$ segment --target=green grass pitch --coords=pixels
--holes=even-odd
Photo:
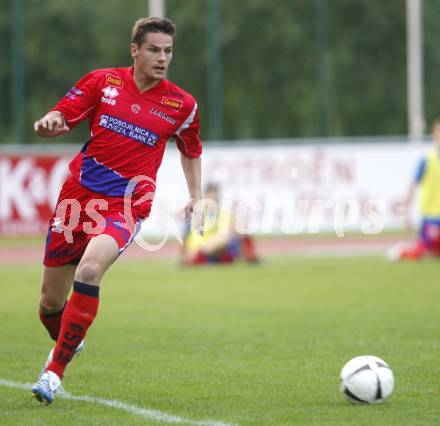
[[[270,259],[258,266],[212,267],[182,270],[174,264],[162,262],[121,262],[114,265],[102,283],[100,312],[87,337],[87,349],[68,367],[63,385],[69,393],[113,400],[189,420],[182,425],[214,425],[216,421],[240,426],[327,425],[438,425],[440,417],[440,294],[439,265],[433,261],[403,264],[389,264],[382,258],[303,258],[287,257]],[[40,265],[16,266],[1,265],[0,327],[0,379],[22,384],[34,382],[51,346],[47,333],[39,323],[37,313]],[[0,388],[0,425],[164,425],[169,423],[90,402],[57,398],[51,406],[43,406],[32,399],[29,390],[10,388],[2,384]],[[390,400],[382,405],[350,406],[339,391],[339,371],[348,358],[362,354],[373,354],[385,359],[393,369],[396,379],[395,391]]]

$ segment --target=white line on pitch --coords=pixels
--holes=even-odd
[[[57,392],[57,397],[71,400],[87,402],[105,406],[125,411],[130,413],[147,419],[169,423],[180,423],[198,426],[238,426],[231,424],[213,420],[196,420],[186,419],[181,417],[168,414],[157,410],[145,408],[115,400],[110,400],[92,396],[76,396],[64,391]],[[0,386],[18,389],[30,390],[32,386],[31,384],[26,384],[18,383],[3,379],[0,378]]]

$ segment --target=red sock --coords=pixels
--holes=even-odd
[[[59,334],[61,323],[62,315],[64,311],[67,301],[61,310],[56,312],[50,313],[44,313],[40,308],[39,312],[39,316],[42,323],[48,331],[51,338],[55,341],[57,340]]]
[[[77,347],[84,338],[89,327],[96,316],[99,302],[99,287],[74,281],[73,290],[71,297],[66,306],[64,313],[62,317],[60,333],[54,350],[53,359],[46,369],[54,372],[62,379],[66,367],[72,358]]]
[[[241,252],[243,256],[247,262],[258,262],[259,259],[256,253],[255,246],[253,240],[250,236],[244,235],[243,235],[240,240],[240,246]]]
[[[413,246],[409,248],[403,250],[400,257],[403,259],[415,260],[419,260],[420,259],[426,254],[427,250],[426,244],[423,241],[419,240],[416,245]]]

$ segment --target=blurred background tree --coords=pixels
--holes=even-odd
[[[220,61],[222,97],[218,102],[222,138],[227,140],[242,139],[320,137],[324,136],[401,135],[406,133],[406,45],[405,6],[402,0],[381,1],[377,0],[278,0],[271,2],[263,0],[221,0],[219,12]],[[24,44],[25,142],[51,142],[35,138],[32,131],[32,123],[54,105],[82,75],[95,68],[131,65],[129,46],[132,25],[137,18],[148,14],[148,2],[144,0],[87,2],[83,0],[47,0],[43,3],[21,0],[23,4]],[[167,15],[177,23],[176,51],[169,78],[196,96],[200,108],[203,139],[212,138],[214,123],[209,118],[209,109],[216,106],[209,96],[208,74],[213,61],[210,39],[213,30],[209,16],[210,1],[205,0],[166,0]],[[424,12],[426,117],[430,120],[440,112],[439,74],[440,66],[439,28],[440,4],[437,0],[424,0]],[[12,68],[11,35],[15,24],[11,14],[12,0],[1,0],[0,31],[0,131],[3,142],[11,141]],[[83,143],[87,140],[87,125],[83,124],[80,130],[64,137],[59,141]]]

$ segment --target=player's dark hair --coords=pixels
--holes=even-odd
[[[164,33],[174,37],[176,31],[175,24],[170,20],[166,18],[156,17],[149,17],[147,18],[141,18],[136,21],[133,27],[132,32],[132,43],[136,44],[140,47],[144,41],[145,35],[150,32],[157,33]]]
[[[432,124],[432,128],[433,130],[435,126],[436,128],[439,124],[440,126],[440,117],[438,117],[435,119],[434,120]]]

